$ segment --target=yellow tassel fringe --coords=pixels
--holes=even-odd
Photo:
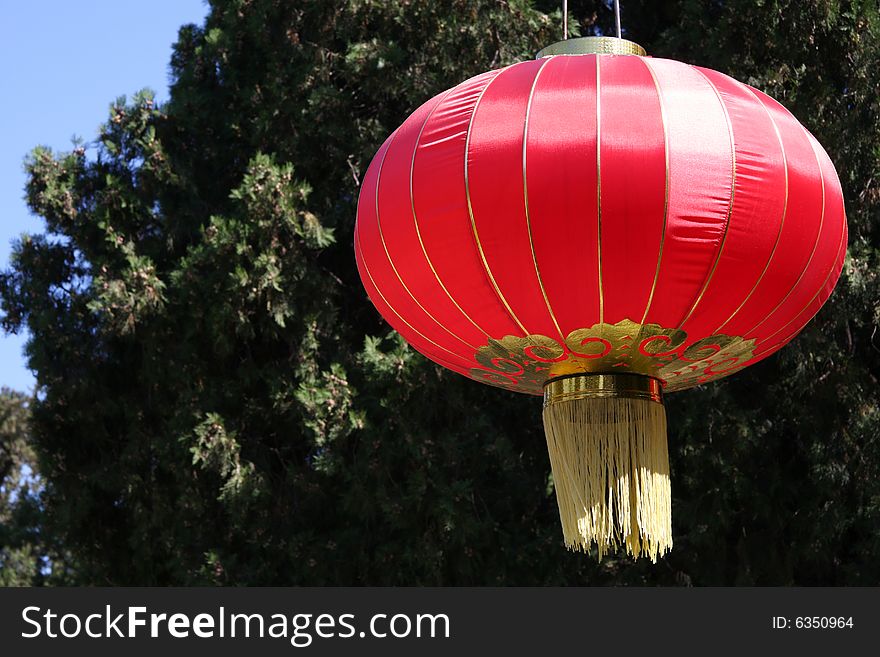
[[[544,407],[543,418],[565,542],[570,549],[587,552],[595,542],[600,560],[607,552],[623,546],[632,556],[645,556],[655,561],[672,548],[671,501],[665,411],[662,403],[641,399],[619,398],[581,398],[550,404]]]

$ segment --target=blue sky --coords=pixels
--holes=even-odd
[[[46,145],[56,150],[68,150],[74,134],[90,141],[107,115],[109,104],[120,95],[130,95],[144,87],[152,88],[160,101],[168,98],[168,64],[179,26],[188,23],[201,24],[209,9],[203,0],[1,0],[0,5],[0,87],[4,90],[0,107],[0,267],[7,268],[12,241],[24,232],[38,232],[43,228],[40,219],[30,215],[23,200],[24,175],[21,165],[26,154],[36,145]],[[0,385],[31,392],[35,381],[23,357],[25,336],[3,336],[0,331]]]

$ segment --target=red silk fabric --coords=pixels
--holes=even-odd
[[[466,375],[476,367],[475,350],[507,336],[543,335],[562,341],[573,330],[625,320],[686,331],[688,345],[719,333],[756,341],[751,360],[725,364],[733,372],[771,354],[792,339],[827,300],[841,271],[847,238],[842,192],[833,165],[821,146],[784,107],[764,94],[720,73],[669,60],[615,55],[563,55],[525,62],[475,77],[423,104],[383,144],[363,179],[354,242],[357,264],[369,297],[386,320],[417,350],[445,367]]]

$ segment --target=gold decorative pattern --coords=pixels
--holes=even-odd
[[[582,373],[639,374],[660,380],[665,393],[681,390],[724,377],[738,370],[753,357],[756,341],[720,334],[689,342],[686,332],[680,329],[667,329],[655,324],[640,324],[627,319],[614,324],[598,323],[589,328],[578,329],[569,333],[564,343],[545,335],[507,336],[499,340],[490,339],[487,345],[478,349],[474,356],[479,365],[470,370],[470,378],[510,390],[542,396],[544,383],[551,378]]]

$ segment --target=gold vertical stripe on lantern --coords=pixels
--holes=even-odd
[[[618,375],[595,374],[564,377],[549,381],[545,387],[544,424],[565,543],[569,548],[586,552],[595,543],[600,560],[608,552],[623,546],[632,556],[645,556],[654,561],[672,548],[671,500],[665,414],[658,381],[649,377],[628,374]]]

